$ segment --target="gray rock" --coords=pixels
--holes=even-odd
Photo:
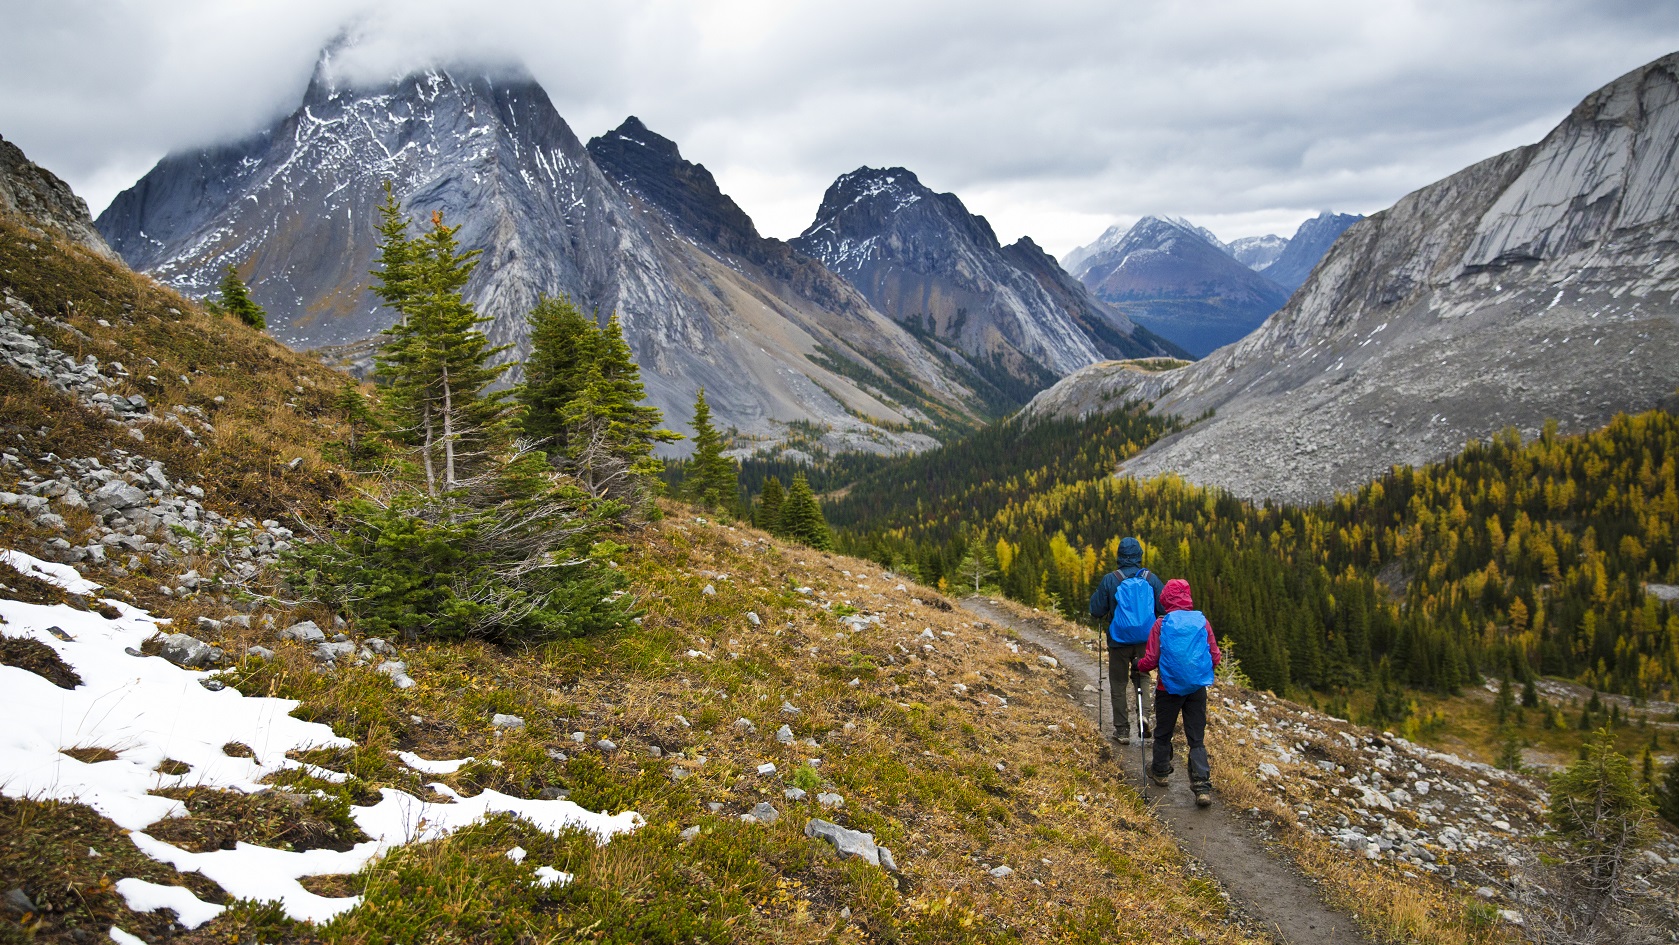
[[[347,642],[326,642],[318,644],[313,650],[311,655],[318,661],[325,662],[336,662],[354,657],[356,650],[354,643]]]
[[[599,740],[595,743],[595,747],[604,753],[612,753],[618,750],[617,744],[611,740],[603,738]]]
[[[784,700],[780,708],[780,711],[785,714],[796,715],[800,713],[800,710],[789,702]]]
[[[891,862],[890,854],[882,855],[883,848],[877,846],[871,833],[849,829],[825,820],[813,818],[806,825],[804,832],[807,837],[824,840],[833,844],[840,858],[858,857],[875,866],[883,866]],[[895,862],[888,869],[896,870]]]
[[[755,805],[751,812],[752,816],[756,818],[758,822],[765,824],[773,824],[779,819],[780,815],[778,810],[766,800]]]
[[[702,589],[702,593],[706,596],[716,596],[716,589],[712,584],[708,583]]]
[[[417,684],[406,671],[406,666],[404,662],[387,660],[378,665],[375,671],[390,678],[399,689],[408,689]]]
[[[805,800],[807,796],[807,792],[801,788],[795,787],[789,787],[784,791],[784,795],[787,800],[797,802]]]
[[[13,888],[0,897],[0,901],[10,910],[20,913],[32,913],[39,912],[36,905],[22,888]]]
[[[739,732],[746,733],[751,733],[755,731],[755,725],[748,719],[741,717],[732,724],[732,728]]]
[[[770,775],[776,773],[777,769],[776,765],[772,762],[767,762],[759,765],[756,769],[757,774],[764,776]]]
[[[989,875],[995,878],[1005,878],[1013,875],[1015,871],[1010,867],[1006,865],[999,865],[988,870]]]
[[[836,809],[844,806],[844,799],[840,794],[829,792],[824,792],[817,795],[817,800],[820,805],[827,809]]]
[[[568,788],[554,786],[550,786],[542,789],[539,793],[539,798],[543,800],[557,800],[568,799],[571,792]]]
[[[701,828],[697,824],[684,829],[679,834],[679,838],[684,841],[695,839],[701,834]]]
[[[272,660],[275,655],[274,651],[264,646],[256,645],[247,648],[245,652],[247,656],[255,657],[264,660]]]
[[[789,726],[784,724],[777,731],[775,737],[778,742],[784,744],[791,744],[794,740],[794,734]]]
[[[387,641],[381,638],[374,637],[366,639],[363,645],[373,652],[380,655],[387,656],[395,655],[397,649]]]
[[[499,730],[520,730],[526,727],[525,720],[515,715],[496,713],[492,719],[492,725]]]
[[[323,643],[327,640],[324,633],[314,621],[302,621],[289,626],[279,633],[280,638],[305,643]]]
[[[186,668],[197,669],[215,665],[215,650],[207,644],[188,635],[180,633],[172,633],[162,638],[162,647],[159,655],[177,665]]]

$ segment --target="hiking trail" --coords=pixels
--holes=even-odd
[[[1155,816],[1168,826],[1182,848],[1219,880],[1239,909],[1280,940],[1291,945],[1372,945],[1351,916],[1328,907],[1312,884],[1296,867],[1269,851],[1254,824],[1239,811],[1226,809],[1217,792],[1219,770],[1214,763],[1214,803],[1209,809],[1196,808],[1185,773],[1183,751],[1180,743],[1170,787],[1163,788],[1147,781],[1141,769],[1137,745],[1121,746],[1110,742],[1119,775],[1134,786],[1146,786],[1148,804]],[[1096,685],[1095,656],[1065,638],[1017,618],[981,597],[962,598],[961,607],[995,624],[1011,629],[1024,641],[1051,653],[1066,671],[1071,694],[1094,725],[1097,715],[1090,693],[1081,692],[1083,685]]]

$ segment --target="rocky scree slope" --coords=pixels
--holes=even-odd
[[[1232,257],[1221,244],[1182,222],[1146,216],[1113,243],[1083,260],[1073,273],[1095,296],[1123,312],[1128,318],[1199,356],[1245,336],[1286,301],[1287,291]]]
[[[1004,248],[984,218],[970,213],[955,195],[935,193],[904,168],[864,168],[841,176],[828,188],[814,222],[792,244],[850,283],[881,312],[927,336],[934,345],[1001,388],[1029,393],[1103,357],[1135,357],[1181,353],[1071,284],[1036,246],[1024,241]]]
[[[1533,437],[1553,417],[1564,434],[1596,429],[1618,412],[1654,408],[1679,385],[1679,259],[1671,250],[1679,238],[1679,58],[1676,53],[1629,73],[1589,96],[1542,141],[1489,159],[1418,191],[1346,230],[1289,304],[1248,337],[1192,365],[1133,383],[1109,366],[1094,366],[1040,395],[1028,409],[1031,414],[1082,415],[1117,393],[1157,400],[1156,408],[1191,417],[1215,409],[1216,416],[1147,450],[1125,467],[1138,476],[1170,471],[1250,497],[1308,501],[1361,485],[1396,463],[1426,464],[1507,426]]]
[[[376,252],[376,212],[386,180],[416,222],[438,213],[460,228],[461,245],[484,251],[465,295],[491,321],[485,330],[493,343],[513,344],[515,360],[527,339],[526,314],[541,295],[568,295],[584,310],[619,316],[654,405],[680,430],[699,386],[706,387],[718,422],[773,441],[793,421],[811,422],[846,434],[855,447],[894,451],[921,445],[895,431],[941,418],[865,390],[863,384],[810,359],[821,345],[859,362],[876,362],[919,380],[927,406],[960,415],[962,393],[902,337],[848,311],[829,311],[820,300],[759,286],[660,221],[648,219],[596,164],[535,81],[515,70],[487,73],[434,69],[375,87],[358,87],[337,77],[330,53],[322,59],[297,111],[243,141],[167,157],[100,215],[99,228],[129,264],[194,297],[211,294],[226,264],[235,264],[267,311],[274,336],[297,349],[367,340],[393,318],[366,289]]]

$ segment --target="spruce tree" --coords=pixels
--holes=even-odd
[[[1662,817],[1675,826],[1679,826],[1679,758],[1668,764],[1664,776],[1655,793],[1657,808]]]
[[[818,502],[810,487],[805,473],[801,471],[795,475],[782,509],[782,529],[785,536],[820,550],[830,550],[832,546],[832,537]]]
[[[522,430],[558,455],[566,453],[564,408],[582,391],[590,366],[601,346],[601,330],[565,296],[556,298],[542,297],[528,315],[531,350],[523,365],[524,381],[517,395],[524,408]]]
[[[754,526],[773,534],[781,534],[784,497],[782,485],[778,477],[770,476],[765,480],[757,508],[753,511]]]
[[[235,265],[227,264],[219,285],[219,299],[208,306],[214,311],[232,315],[244,324],[259,330],[266,329],[266,312],[249,295],[248,286],[240,279]]]
[[[391,279],[374,289],[403,317],[385,333],[390,340],[377,357],[379,374],[389,382],[387,400],[397,420],[397,432],[420,451],[428,492],[432,496],[459,488],[488,465],[495,451],[505,445],[509,412],[505,393],[488,390],[506,369],[491,362],[506,347],[492,348],[478,327],[489,320],[479,317],[461,295],[476,263],[477,251],[460,251],[455,228],[444,223],[441,213],[433,213],[429,232],[410,240],[405,225],[380,228],[388,243],[380,252],[398,263]]]
[[[1605,901],[1618,888],[1622,867],[1651,835],[1653,806],[1641,788],[1629,760],[1614,749],[1614,735],[1606,726],[1593,733],[1582,747],[1582,758],[1551,778],[1547,819],[1558,837],[1576,849],[1587,886]]]
[[[733,461],[722,455],[723,439],[710,421],[711,414],[703,386],[697,391],[692,422],[695,451],[688,463],[684,492],[689,499],[710,509],[717,510],[734,504],[738,487],[738,470]]]
[[[623,334],[616,314],[600,332],[585,376],[584,389],[565,411],[567,454],[570,469],[586,482],[596,483],[593,494],[622,499],[638,506],[650,492],[663,464],[651,455],[655,445],[680,440],[682,435],[659,428],[662,416],[658,408],[640,403],[646,397],[638,368]]]

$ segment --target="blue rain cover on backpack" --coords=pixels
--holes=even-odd
[[[1110,640],[1119,644],[1140,644],[1146,642],[1155,619],[1156,596],[1154,588],[1147,578],[1149,573],[1146,568],[1138,568],[1132,575],[1123,579],[1115,590],[1116,605],[1109,629]]]
[[[1214,679],[1213,661],[1207,639],[1208,622],[1201,611],[1173,611],[1162,618],[1158,669],[1161,683],[1169,694],[1180,696],[1189,695],[1211,684]]]

